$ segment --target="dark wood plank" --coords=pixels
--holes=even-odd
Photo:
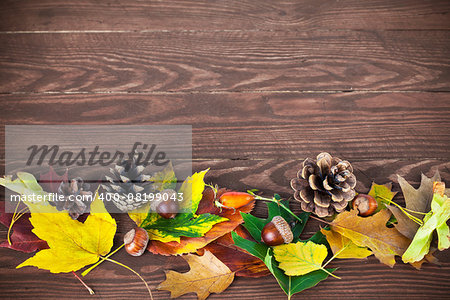
[[[442,264],[441,266],[425,264],[420,272],[407,265],[397,264],[393,269],[381,264],[373,256],[367,260],[335,260],[330,266],[339,267],[338,274],[343,280],[329,279],[313,288],[293,297],[293,299],[310,298],[353,298],[362,299],[377,298],[404,299],[405,297],[417,299],[432,298],[447,298],[450,287],[450,251],[445,251],[438,254]],[[97,296],[89,296],[86,291],[71,274],[52,274],[46,271],[33,268],[13,269],[17,265],[31,255],[0,248],[0,286],[2,297],[29,298],[71,298],[75,299],[148,297],[142,283],[128,271],[117,266],[105,263],[87,276],[85,280],[96,292]],[[239,190],[244,190],[250,187],[259,188],[267,195],[277,191],[285,197],[289,197],[290,191],[288,186],[289,180],[295,174],[300,161],[280,161],[274,160],[250,161],[213,160],[215,161],[196,161],[194,167],[196,171],[212,167],[205,181]],[[430,176],[439,168],[444,181],[450,181],[449,164],[438,161],[421,161],[373,160],[353,162],[359,182],[356,190],[366,193],[371,181],[383,183],[394,179],[397,172],[416,185],[420,179],[420,171]],[[120,251],[114,258],[137,270],[149,283],[156,299],[168,299],[169,293],[155,290],[156,286],[165,278],[163,270],[172,269],[183,272],[189,269],[181,257],[165,257],[152,255],[148,253],[139,258],[133,258]],[[272,276],[258,279],[237,278],[229,289],[219,295],[213,295],[208,299],[227,299],[231,298],[250,299],[286,299]],[[118,221],[119,232],[116,237],[115,245],[119,246],[122,235],[133,225],[126,215],[113,215]],[[312,219],[308,224],[304,237],[308,237],[319,228],[319,223]],[[257,208],[254,213],[259,216],[265,216],[266,212],[262,203],[258,203]],[[195,295],[189,294],[180,299],[196,299]],[[3,239],[7,231],[2,227],[0,235]],[[398,184],[394,184],[394,190],[399,190]]]
[[[416,91],[450,91],[450,63],[449,52],[450,36],[447,31],[390,31],[380,32],[358,31],[324,31],[290,32],[276,31],[258,32],[179,32],[59,34],[0,34],[0,93],[22,92],[84,92],[108,93],[115,92],[192,92],[267,91],[335,91],[375,90]]]
[[[147,95],[143,94],[69,95],[1,95],[0,124],[161,124],[191,124],[193,128],[193,159],[217,159],[221,158],[250,159],[275,158],[280,159],[299,159],[325,151],[350,159],[438,159],[449,160],[450,134],[450,93],[360,93],[271,93],[181,94]],[[5,157],[1,146],[0,158]],[[4,133],[1,127],[0,134],[3,140]]]
[[[39,1],[27,0],[13,1],[0,2],[0,30],[8,31],[21,30],[129,30],[133,31],[138,30],[277,30],[338,29],[450,29],[450,22],[448,16],[450,6],[448,1],[432,1],[405,0],[399,1],[377,0],[364,1],[350,0],[337,1],[329,0],[316,0],[298,1],[292,0],[276,1],[270,0],[252,1],[248,0],[240,1],[235,0],[215,1],[140,1],[132,0],[98,1],[93,0],[69,1],[43,0]]]

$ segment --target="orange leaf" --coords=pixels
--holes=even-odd
[[[223,222],[214,225],[211,230],[207,232],[204,236],[192,238],[188,237],[181,237],[179,242],[169,242],[165,243],[158,241],[150,241],[147,249],[154,254],[167,255],[176,255],[194,252],[222,236],[232,231],[243,222],[240,212],[250,213],[254,206],[254,201],[236,210],[223,208],[221,210],[215,206],[214,201],[215,201],[213,189],[209,188],[205,188],[202,199],[199,204],[196,214],[210,213],[218,215],[230,220]],[[219,198],[222,193],[229,191],[225,189],[220,189],[215,198]]]

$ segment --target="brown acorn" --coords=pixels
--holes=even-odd
[[[149,239],[149,238],[148,234],[146,230],[140,227],[131,230],[124,236],[124,240],[125,248],[128,253],[133,256],[141,256],[144,252],[147,246]]]
[[[168,219],[172,219],[176,217],[179,207],[177,201],[171,200],[166,200],[168,201],[163,201],[159,203],[156,209],[157,213],[164,218]]]
[[[262,230],[261,235],[262,240],[265,244],[269,246],[273,246],[290,243],[293,239],[293,234],[289,225],[281,216],[275,216],[270,222],[266,224]]]
[[[353,209],[358,210],[359,215],[364,217],[369,216],[374,214],[378,207],[378,204],[374,197],[364,194],[359,194],[353,201]]]

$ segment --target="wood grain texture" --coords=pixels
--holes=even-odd
[[[34,0],[5,0],[0,2],[0,31],[11,31],[102,30],[258,30],[353,29],[450,29],[450,21],[448,17],[450,6],[448,1],[433,1],[405,0],[399,1],[377,0],[360,1],[356,0],[308,0],[304,1],[288,0],[279,1],[273,0],[253,1],[249,0],[199,1],[149,1],[127,0],[104,1],[86,0],[80,1]]]
[[[216,94],[205,93],[197,94],[144,95],[140,94],[108,95],[93,94],[61,95],[2,95],[2,109],[0,113],[1,124],[155,124],[167,125],[188,124],[193,125],[193,159],[217,159],[221,158],[248,159],[274,158],[281,159],[297,159],[327,151],[348,159],[423,159],[434,158],[449,160],[450,134],[450,93],[360,93],[238,93]],[[4,149],[0,146],[0,158],[4,158]],[[0,138],[4,138],[4,132],[0,129]]]
[[[5,140],[4,124],[193,124],[193,167],[196,171],[211,167],[206,182],[242,191],[250,187],[259,189],[266,195],[278,193],[287,198],[291,196],[289,183],[304,158],[325,151],[350,160],[355,167],[359,192],[367,192],[372,181],[379,183],[394,181],[394,190],[399,190],[395,174],[400,174],[417,187],[421,171],[430,176],[438,169],[446,183],[450,183],[450,2],[445,0],[287,0],[157,1],[123,0],[100,1],[94,0],[0,0],[0,141]],[[450,290],[450,250],[439,253],[442,266],[426,264],[420,272],[407,265],[397,264],[392,270],[372,257],[367,260],[336,260],[329,266],[337,268],[342,280],[330,279],[292,298],[336,299],[406,299],[448,299]],[[31,255],[0,248],[0,298],[135,299],[148,297],[143,283],[129,271],[105,262],[84,279],[98,293],[91,297],[71,274],[55,274],[29,267],[15,271],[14,267]],[[158,257],[147,253],[141,258],[132,258],[121,251],[113,257],[141,273],[150,284],[156,299],[168,299],[170,293],[154,289],[164,278],[164,270],[188,271],[188,266],[181,257]],[[221,295],[212,295],[209,299],[286,299],[275,280],[271,276],[258,279],[239,278]],[[119,222],[115,245],[119,246],[124,233],[134,225],[126,215],[113,215]],[[321,224],[309,221],[303,237],[309,237]],[[253,212],[258,216],[266,216],[265,204],[259,202]],[[0,172],[4,171],[4,142],[0,142]],[[6,237],[6,228],[0,225],[0,241]],[[181,299],[197,299],[193,293]],[[299,212],[298,204],[293,204],[294,211]],[[404,203],[400,195],[395,200]]]
[[[342,277],[342,281],[331,278],[321,283],[316,287],[305,291],[293,297],[293,299],[312,298],[326,299],[333,298],[351,298],[362,299],[377,298],[404,299],[405,297],[417,299],[431,298],[435,299],[447,298],[450,287],[450,253],[446,251],[438,254],[443,265],[439,266],[425,264],[420,272],[399,262],[393,269],[381,264],[373,256],[367,260],[335,260],[330,266],[339,268],[336,274]],[[5,249],[0,249],[0,288],[4,298],[17,297],[24,299],[40,297],[79,299],[108,298],[120,299],[143,298],[147,297],[144,285],[128,271],[115,265],[104,263],[84,279],[96,292],[96,296],[89,296],[86,291],[71,274],[52,274],[46,271],[30,267],[14,270],[15,266],[31,255]],[[206,181],[226,187],[242,190],[250,187],[259,188],[267,195],[278,191],[285,197],[290,197],[289,179],[294,176],[301,161],[280,161],[276,160],[246,161],[214,160],[214,161],[196,161],[193,168],[198,171],[211,166],[211,171],[207,174]],[[439,169],[444,180],[448,182],[450,178],[449,164],[438,161],[421,161],[374,160],[353,163],[358,181],[357,191],[367,192],[371,181],[382,183],[394,178],[397,172],[417,186],[421,171],[430,176]],[[130,257],[122,250],[113,258],[137,270],[148,282],[156,299],[168,299],[168,292],[155,290],[156,286],[165,279],[163,270],[172,269],[181,272],[188,271],[187,265],[181,257],[166,258],[148,253],[139,258]],[[271,276],[257,279],[237,278],[223,294],[213,295],[208,299],[228,299],[232,298],[249,299],[286,299],[275,281]],[[114,244],[118,246],[123,235],[133,225],[127,216],[117,214],[113,216],[118,220],[118,233]],[[319,223],[310,219],[303,235],[306,238],[319,229]],[[267,216],[263,203],[258,203],[255,214],[259,216]],[[197,299],[193,294],[188,294],[181,299]],[[5,237],[6,229],[2,227],[1,238]],[[399,190],[398,184],[394,184],[394,190]],[[397,197],[397,201],[402,202],[401,198]]]
[[[114,33],[38,34],[0,34],[0,93],[70,92],[74,93],[149,92],[203,92],[258,91],[353,91],[357,90],[384,91],[450,91],[450,84],[450,36],[447,31],[318,31],[296,32],[289,31],[251,32],[187,32]]]

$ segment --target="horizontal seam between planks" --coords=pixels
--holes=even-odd
[[[110,95],[140,94],[147,95],[172,95],[195,94],[253,94],[251,93],[258,94],[285,93],[300,94],[329,94],[352,93],[370,93],[374,94],[391,93],[449,93],[450,90],[373,90],[353,89],[351,90],[251,90],[229,91],[217,91],[213,90],[203,91],[54,91],[32,92],[0,92],[0,95],[79,95],[101,95],[105,94]]]
[[[438,31],[450,31],[450,28],[417,29],[379,29],[373,28],[375,29],[307,29],[303,30],[283,29],[213,29],[209,30],[197,29],[173,29],[139,30],[22,30],[0,31],[0,34],[80,34],[87,33],[85,34],[93,33],[98,34],[121,33],[206,33],[229,32],[243,32],[241,33],[250,32],[394,32],[401,31],[399,32],[408,31],[415,32]]]

